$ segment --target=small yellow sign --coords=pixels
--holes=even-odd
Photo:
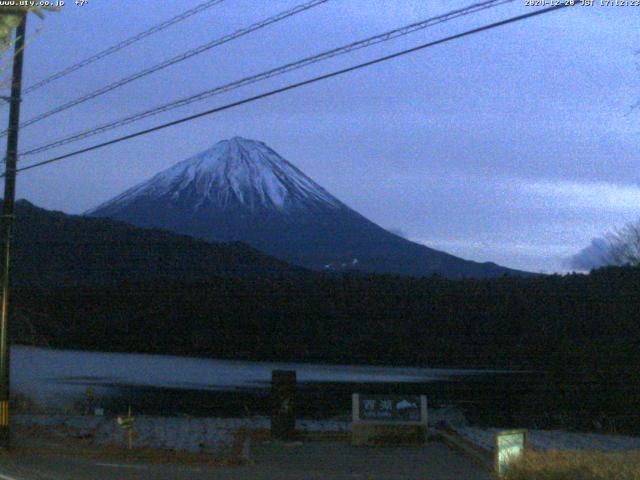
[[[117,417],[117,421],[123,430],[128,431],[128,448],[131,450],[133,446],[133,430],[132,432],[133,424],[135,419],[132,415],[131,407],[129,407],[128,414],[126,417],[120,417],[122,416]]]
[[[131,429],[133,427],[134,419],[133,417],[118,417],[117,420],[118,424],[120,425],[122,429],[127,430]]]

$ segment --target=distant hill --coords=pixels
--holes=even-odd
[[[416,276],[442,275],[449,278],[485,278],[505,275],[520,276],[531,274],[503,267],[490,262],[481,263],[467,260],[409,241],[382,228],[347,206],[262,142],[236,137],[218,143],[210,149],[175,165],[103,204],[87,212],[88,216],[113,218],[144,227],[158,227],[199,238],[216,241],[243,241],[268,254],[294,264],[321,271],[357,270],[370,273],[385,273]]]
[[[270,277],[307,275],[304,269],[290,266],[282,261],[271,258],[240,242],[226,243],[213,243],[156,229],[143,229],[113,220],[70,215],[39,208],[24,200],[17,201],[12,270],[13,282],[17,285],[38,285],[47,286],[99,284],[164,279],[179,281],[205,280],[217,276],[257,276]]]

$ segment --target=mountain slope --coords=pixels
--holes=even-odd
[[[492,277],[507,274],[525,274],[490,263],[471,262],[409,241],[385,230],[345,205],[263,143],[237,137],[217,143],[213,148],[175,165],[107,202],[87,212],[87,216],[108,217],[144,227],[158,227],[204,239],[218,241],[243,241],[268,254],[292,263],[318,270],[356,268],[365,272],[402,274],[420,276],[437,273],[449,277]]]
[[[108,219],[88,218],[49,211],[34,206],[26,201],[22,200],[16,203],[16,219],[13,254],[13,281],[19,285],[40,285],[47,286],[100,284],[128,281],[138,281],[163,279],[192,281],[210,279],[215,276],[298,276],[308,274],[305,270],[290,266],[283,262],[269,257],[242,243],[214,244],[165,231],[143,229]]]

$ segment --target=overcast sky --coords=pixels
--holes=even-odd
[[[534,271],[560,271],[563,260],[611,228],[640,217],[640,111],[630,109],[639,99],[640,7],[605,7],[597,0],[594,6],[568,8],[431,48],[407,56],[52,165],[19,174],[18,196],[46,208],[78,214],[181,160],[235,135],[262,140],[341,200],[380,225],[413,240],[465,258]],[[21,150],[312,54],[473,3],[469,1],[334,0],[213,50],[27,128],[21,134]],[[59,13],[47,14],[44,22],[32,15],[25,64],[26,85],[179,13],[204,0],[90,0],[81,8],[69,0]],[[198,45],[303,2],[299,0],[226,0],[221,4],[25,97],[23,104],[23,120]],[[520,1],[460,19],[188,106],[92,139],[21,160],[23,165],[273,88],[531,10]],[[3,66],[6,77],[9,58],[5,53]]]

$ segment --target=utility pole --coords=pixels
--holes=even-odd
[[[16,174],[22,75],[27,15],[25,11],[21,22],[16,31],[10,103],[9,123],[7,141],[7,151],[5,161],[5,181],[2,217],[2,291],[0,319],[0,448],[7,448],[10,444],[9,406],[10,391],[9,386],[10,377],[8,332],[10,271],[11,246],[14,217]]]

